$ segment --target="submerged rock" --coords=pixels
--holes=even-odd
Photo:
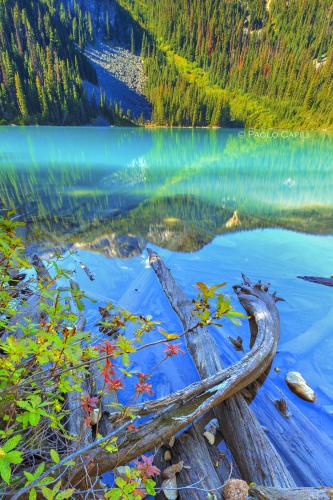
[[[276,407],[279,411],[284,417],[288,418],[292,415],[291,414],[288,409],[286,401],[284,398],[282,398],[280,399],[275,401],[274,403]]]
[[[245,481],[237,479],[229,479],[226,483],[223,489],[223,500],[246,500],[248,496],[249,486]]]
[[[219,427],[218,419],[214,418],[206,425],[204,431],[203,435],[209,443],[209,444],[213,445],[215,444],[216,434]]]
[[[164,480],[161,486],[163,492],[165,496],[168,500],[176,500],[178,497],[177,483],[176,476],[173,476],[172,478]]]
[[[174,448],[173,447],[175,443],[175,436],[172,436],[170,439],[168,444],[170,448]]]
[[[164,470],[162,474],[163,478],[167,479],[171,479],[173,477],[177,474],[180,473],[183,468],[185,462],[181,461],[179,463],[173,464],[165,469]]]
[[[293,392],[302,399],[313,403],[316,399],[316,395],[314,391],[306,382],[303,377],[299,372],[295,372],[291,371],[286,375],[285,380],[289,388]]]

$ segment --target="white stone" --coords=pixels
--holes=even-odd
[[[291,371],[286,375],[285,380],[287,384],[291,391],[301,398],[307,401],[312,402],[316,401],[316,395],[313,389],[307,384],[302,375],[298,372]]]
[[[171,478],[164,480],[162,484],[162,489],[165,496],[168,500],[175,500],[178,498],[177,483],[176,477],[175,476]]]

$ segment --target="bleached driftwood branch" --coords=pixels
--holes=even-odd
[[[241,394],[238,393],[228,399],[214,409],[216,415],[219,420],[223,435],[228,446],[231,451],[243,478],[249,482],[253,481],[260,484],[288,487],[296,485],[289,472]],[[148,250],[151,264],[171,305],[181,320],[184,329],[190,331],[186,336],[186,344],[201,377],[205,378],[223,370],[222,362],[218,352],[218,348],[207,328],[196,327],[196,319],[192,313],[193,306],[186,294],[181,290],[167,267],[157,253]],[[255,321],[253,331],[253,343],[257,334],[256,329],[261,325],[261,318],[265,317],[265,328],[269,330],[271,337],[279,340],[279,320],[274,297],[260,287],[253,287],[247,280],[247,285],[236,287],[237,294],[246,311],[252,315]]]
[[[242,359],[231,366],[218,371],[217,373],[163,398],[137,406],[133,409],[139,416],[153,415],[149,421],[139,426],[136,431],[120,431],[118,442],[119,450],[117,454],[110,454],[103,450],[96,450],[90,470],[101,473],[128,462],[145,452],[159,446],[196,419],[238,392],[257,379],[269,367],[276,352],[279,333],[277,328],[273,328],[274,320],[270,314],[267,306],[261,299],[263,293],[261,289],[241,284],[237,289],[238,297],[247,310],[255,319],[257,326],[257,335],[252,348]],[[71,478],[77,480],[83,472],[80,466]]]

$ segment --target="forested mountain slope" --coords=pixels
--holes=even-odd
[[[153,107],[152,122],[157,125],[278,127],[283,128],[327,128],[333,126],[333,5],[330,0],[57,0],[0,0],[0,118],[3,122],[48,123],[66,124],[85,123],[102,112],[112,122],[119,122],[119,106],[112,104],[112,88],[98,90],[98,99],[92,101],[85,92],[87,85],[82,85],[83,80],[102,87],[110,81],[100,82],[94,68],[83,55],[87,47],[98,47],[101,42],[112,43],[116,40],[145,59],[146,83],[145,92]]]
[[[152,75],[153,60],[149,66],[149,94],[155,109],[154,119],[158,122],[207,122],[213,125],[223,123],[228,116],[224,112],[224,119],[209,111],[218,101],[231,106],[231,118],[249,126],[298,126],[308,128],[324,128],[333,124],[333,113],[331,103],[333,99],[333,7],[331,0],[256,0],[250,1],[200,0],[120,0],[121,4],[155,37],[160,53],[153,56],[159,60]],[[166,64],[172,71],[162,71]],[[177,93],[182,95],[177,101]],[[209,102],[202,108],[204,101]]]
[[[0,122],[74,124],[84,124],[102,112],[112,122],[125,123],[119,119],[122,115],[117,104],[105,99],[104,91],[97,99],[89,99],[84,90],[82,81],[88,81],[92,84],[98,84],[95,70],[83,53],[85,47],[101,38],[109,39],[123,33],[128,39],[126,17],[131,18],[125,11],[117,26],[115,15],[116,3],[111,0],[86,1],[82,0],[0,0]]]
[[[53,1],[19,0],[0,0],[0,120],[12,121],[19,117],[26,121],[31,121],[61,123],[80,123],[87,120],[88,104],[84,96],[81,81],[82,77],[94,79],[94,73],[74,45],[74,40],[69,34],[76,17],[63,9],[56,9]],[[92,37],[90,20],[89,16],[80,22],[85,24],[85,29],[81,30],[82,35],[81,44]]]

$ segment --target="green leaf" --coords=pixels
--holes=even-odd
[[[35,479],[34,475],[27,471],[23,471],[23,473],[27,479],[26,485],[27,485]]]
[[[4,460],[1,460],[0,463],[0,474],[3,480],[8,484],[10,483],[11,471],[11,470],[10,466],[8,462]]]
[[[29,493],[29,500],[36,500],[37,498],[37,493],[35,489],[33,488]]]
[[[115,488],[106,493],[106,498],[110,499],[111,500],[119,500],[121,498],[122,494],[121,490],[117,488]]]
[[[144,482],[146,490],[148,494],[149,495],[156,496],[155,485],[156,487],[156,482],[151,479],[146,479],[148,480]]]
[[[126,485],[126,481],[122,478],[121,477],[117,477],[115,480],[115,484],[119,487],[122,488]]]
[[[54,496],[53,490],[52,490],[49,488],[44,486],[44,487],[41,488],[43,494],[47,500],[53,500]]]
[[[52,476],[47,476],[45,477],[41,480],[40,481],[38,484],[41,485],[50,483],[55,480],[54,479]]]
[[[39,422],[41,417],[40,414],[36,413],[29,413],[29,421],[32,426],[37,426]]]
[[[22,462],[22,456],[21,458],[22,452],[18,451],[11,451],[7,453],[6,458],[7,461],[14,464],[18,464]]]
[[[70,488],[72,489],[67,489],[57,494],[56,499],[57,500],[64,500],[72,497],[73,494],[75,490],[74,488]]]
[[[52,449],[50,451],[50,455],[53,461],[57,464],[60,462],[60,458],[58,452],[56,450]]]
[[[45,467],[45,463],[40,463],[42,464],[39,464],[33,475],[35,477],[33,478],[38,478],[44,471]]]
[[[70,460],[66,462],[63,464],[67,467],[68,466],[73,466],[75,465],[75,461],[74,460]]]
[[[227,316],[229,317],[228,318],[234,325],[239,327],[242,324],[240,320],[236,318],[232,317]]]
[[[4,444],[3,449],[6,452],[8,452],[14,449],[17,445],[21,439],[21,435],[17,435],[15,436],[14,436],[10,439]]]
[[[129,366],[130,364],[130,358],[128,354],[126,353],[124,353],[122,357],[122,362],[124,365],[125,366]]]

